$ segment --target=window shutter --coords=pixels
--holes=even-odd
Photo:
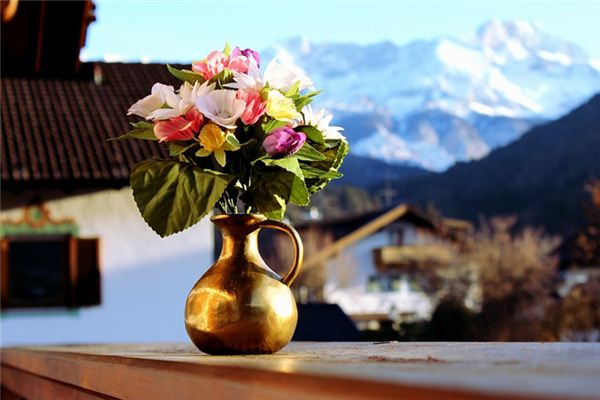
[[[98,238],[84,238],[86,239],[76,238],[77,246],[77,300],[78,306],[88,306],[99,305],[101,302],[101,280],[100,276],[99,247],[100,243]]]
[[[0,239],[0,286],[1,284],[0,293],[0,300],[1,308],[6,308],[9,296],[8,295],[8,264],[9,242],[7,239]]]

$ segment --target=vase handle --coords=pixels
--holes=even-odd
[[[291,226],[283,222],[274,220],[266,220],[259,223],[259,227],[269,228],[280,231],[285,232],[292,240],[294,248],[294,261],[292,266],[288,273],[282,278],[281,282],[288,286],[292,284],[298,275],[302,264],[304,251],[302,241],[298,232]]]

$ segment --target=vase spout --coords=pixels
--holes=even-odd
[[[260,223],[266,220],[265,216],[258,214],[237,214],[229,215],[224,214],[220,215],[212,216],[211,220],[223,235],[232,236],[242,236],[247,235],[260,228]]]

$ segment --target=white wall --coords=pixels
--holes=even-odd
[[[80,237],[101,237],[101,247],[102,305],[95,307],[84,308],[73,311],[55,310],[4,311],[1,317],[1,345],[60,343],[188,341],[184,326],[184,304],[189,290],[212,263],[213,240],[212,225],[207,218],[188,230],[164,239],[155,234],[144,222],[133,200],[130,189],[126,188],[70,198],[47,203],[53,218],[73,218],[80,225]],[[12,210],[0,213],[0,219],[19,219],[23,210]]]
[[[421,318],[428,318],[432,310],[433,305],[431,300],[423,293],[411,290],[408,279],[404,278],[401,282],[399,290],[390,292],[368,292],[368,278],[376,273],[372,253],[375,248],[390,245],[390,234],[385,231],[380,231],[365,238],[344,250],[341,259],[357,265],[336,265],[336,260],[330,261],[327,267],[330,275],[324,289],[324,295],[327,302],[337,303],[348,314],[383,314],[414,313]],[[330,272],[336,268],[351,268],[356,267],[356,274],[351,284],[347,287],[340,287],[331,276],[338,275]],[[408,234],[404,237],[412,244],[420,243],[416,229],[411,225],[407,225]]]

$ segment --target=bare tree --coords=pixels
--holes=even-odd
[[[590,194],[590,199],[584,207],[585,216],[587,221],[587,226],[582,228],[575,242],[574,257],[578,264],[591,266],[593,265],[600,266],[600,179],[596,179],[586,184],[585,189]]]
[[[477,325],[473,330],[478,340],[531,340],[540,337],[544,328],[546,307],[554,285],[552,284],[556,274],[557,261],[552,254],[559,242],[557,238],[546,236],[539,230],[527,228],[518,233],[513,233],[516,217],[504,217],[482,222],[478,230],[466,236],[464,242],[457,248],[456,259],[449,265],[436,268],[434,278],[437,289],[436,297],[443,303],[460,303],[479,313],[473,323]]]
[[[576,285],[563,300],[560,309],[560,339],[571,341],[600,341],[600,276],[590,276],[586,283]]]

